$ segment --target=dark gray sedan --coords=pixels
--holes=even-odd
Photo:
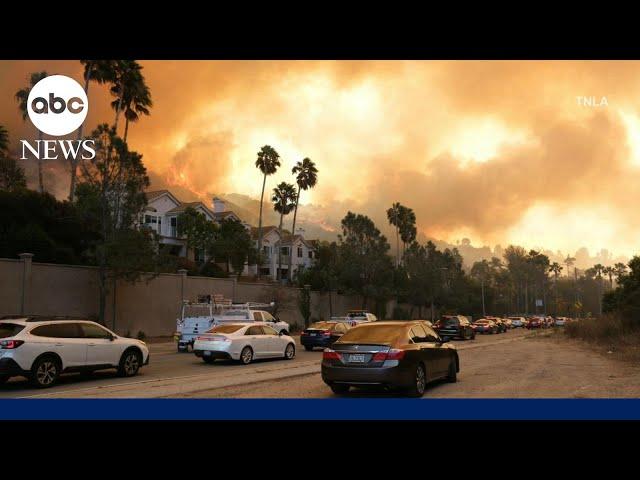
[[[459,359],[455,346],[440,338],[426,321],[391,321],[362,324],[352,328],[330,347],[324,350],[321,368],[322,380],[337,394],[344,394],[352,387],[376,385],[392,389],[404,389],[409,396],[421,397],[424,393],[427,383],[439,379],[455,382],[459,371]]]

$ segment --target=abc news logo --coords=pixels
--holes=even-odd
[[[27,100],[27,112],[30,119],[37,129],[46,134],[53,136],[62,136],[67,135],[78,129],[86,118],[88,111],[88,100],[84,89],[72,78],[62,75],[54,75],[43,78],[31,90]],[[89,160],[95,158],[95,140],[35,140],[35,147],[25,140],[21,140],[22,148],[22,155],[21,159],[26,160],[26,151],[30,151],[37,159],[52,160],[59,158],[58,147],[65,159],[78,158],[79,153],[82,159]]]

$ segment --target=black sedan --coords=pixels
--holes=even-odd
[[[458,338],[464,340],[475,339],[475,331],[466,316],[458,315],[455,316],[443,316],[434,326],[436,331],[443,339],[454,338]]]
[[[301,332],[300,339],[301,344],[304,346],[305,350],[310,351],[315,347],[320,347],[324,348],[330,346],[349,330],[350,326],[344,322],[334,321],[324,321],[311,324],[308,328]]]
[[[459,369],[459,360],[455,346],[442,339],[438,335],[425,321],[391,321],[362,324],[352,328],[330,348],[324,350],[321,368],[322,380],[337,394],[345,394],[352,387],[375,385],[391,389],[403,389],[409,396],[418,397],[423,395],[428,382],[443,378],[451,382],[456,382]]]

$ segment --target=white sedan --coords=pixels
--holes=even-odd
[[[244,364],[250,364],[254,359],[273,358],[283,358],[289,360],[293,359],[295,355],[295,342],[292,337],[279,333],[265,322],[250,322],[219,325],[204,333],[199,335],[194,342],[193,349],[196,356],[201,358],[207,363],[212,363],[217,359],[228,359],[237,360]]]

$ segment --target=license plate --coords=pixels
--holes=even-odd
[[[210,356],[211,354],[211,352],[209,351],[204,351],[203,354],[205,356]]]
[[[352,363],[364,363],[365,361],[365,355],[363,354],[351,354],[349,357],[349,361]]]
[[[314,336],[318,335],[315,333],[311,333],[310,336],[314,337]]]

